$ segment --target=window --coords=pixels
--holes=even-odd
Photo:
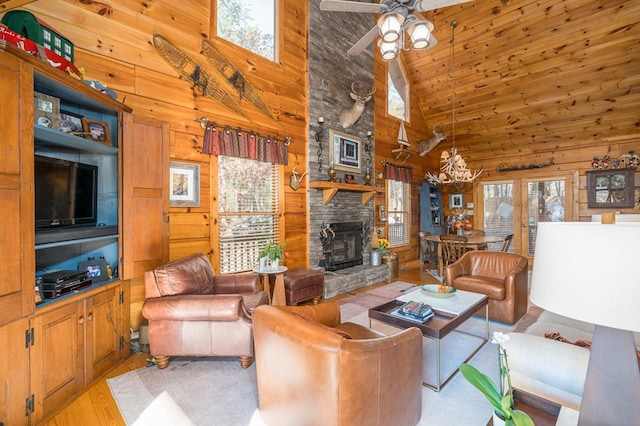
[[[273,61],[276,61],[275,40],[276,15],[275,17],[276,0],[217,0],[217,35],[222,38]]]
[[[389,241],[392,247],[395,247],[409,244],[409,229],[410,217],[409,213],[410,209],[409,184],[393,180],[388,180],[387,187],[387,217]]]
[[[218,171],[219,239],[220,273],[231,273],[251,270],[255,268],[259,251],[271,240],[279,241],[280,208],[279,197],[280,180],[278,166],[267,163],[234,157],[218,156]]]
[[[404,71],[399,61],[395,60],[388,63],[387,101],[388,114],[405,121],[409,121],[409,111],[408,100],[409,86],[406,79]]]

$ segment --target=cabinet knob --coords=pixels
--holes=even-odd
[[[84,324],[85,321],[83,316],[81,316],[79,317],[77,322],[80,324]]]
[[[91,313],[90,312],[87,316],[87,320],[90,321],[92,321],[93,317],[93,314]]]

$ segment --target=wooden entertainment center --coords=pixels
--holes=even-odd
[[[0,41],[0,189],[3,225],[0,231],[0,390],[0,422],[13,425],[40,423],[65,405],[101,374],[129,356],[130,325],[130,282],[141,278],[145,270],[168,261],[168,192],[169,129],[167,123],[134,117],[130,108],[67,74],[7,43]],[[34,165],[35,155],[96,165],[98,171],[97,225],[42,232],[36,231]],[[111,278],[98,280],[89,286],[36,305],[35,277],[47,272],[59,270],[77,270],[78,263],[93,257],[103,257],[115,274]],[[104,125],[109,133],[110,144],[61,131],[48,120],[35,121],[34,97],[37,93],[59,101],[60,109]]]

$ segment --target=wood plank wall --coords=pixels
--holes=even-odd
[[[130,0],[113,0],[109,2],[86,2],[74,0],[40,0],[28,2],[10,1],[0,4],[0,12],[19,6],[41,18],[75,44],[75,64],[84,68],[86,80],[98,80],[117,92],[119,100],[132,108],[134,114],[170,122],[170,160],[197,163],[201,166],[201,203],[199,208],[170,208],[170,258],[175,259],[196,252],[209,253],[216,270],[218,266],[216,251],[217,223],[216,158],[201,153],[204,129],[193,119],[203,116],[219,124],[239,127],[276,136],[290,136],[293,142],[289,146],[289,165],[284,168],[283,182],[287,185],[292,168],[300,164],[298,171],[306,169],[307,105],[307,3],[294,0],[281,0],[279,7],[280,27],[284,29],[279,39],[279,54],[277,62],[270,61],[214,37],[215,10],[211,8],[212,0],[191,0],[187,2],[160,0],[145,2]],[[251,121],[236,116],[192,87],[158,55],[151,40],[155,33],[162,34],[214,75],[215,71],[200,52],[201,37],[209,37],[260,92],[276,118],[275,122],[256,111],[246,103],[242,105]],[[284,184],[283,195],[285,240],[291,254],[287,261],[289,267],[307,267],[306,181],[297,193]],[[144,287],[141,278],[131,283],[131,312],[132,328],[137,329],[141,319],[140,312],[144,298]]]

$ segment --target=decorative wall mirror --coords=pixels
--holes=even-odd
[[[587,188],[588,208],[594,208],[625,207],[634,207],[634,174],[635,170],[632,168],[619,169],[596,170],[586,171],[587,179]]]

